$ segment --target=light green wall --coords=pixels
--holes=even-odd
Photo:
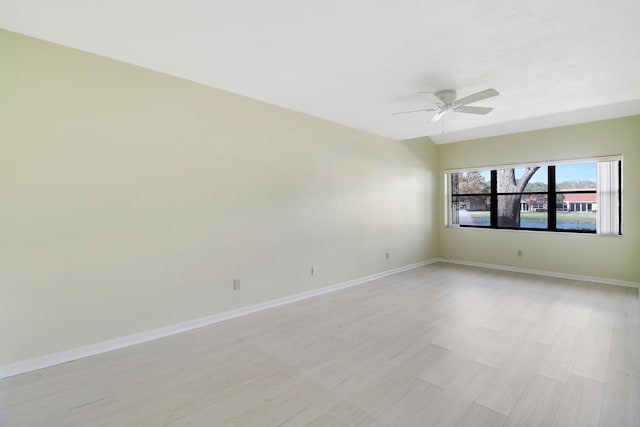
[[[443,170],[448,169],[579,158],[623,154],[623,237],[515,231],[443,228],[443,196],[440,197],[439,221],[441,233],[440,247],[441,255],[448,255],[460,260],[586,276],[634,282],[640,282],[640,192],[637,188],[640,183],[640,116],[625,118],[482,139],[438,146],[440,168],[439,183],[440,195],[443,190]],[[523,251],[523,257],[516,256],[519,249]]]
[[[290,295],[437,257],[437,147],[428,139],[398,142],[162,74],[0,30],[0,201],[0,282],[3,286],[0,301],[0,365],[116,338]],[[232,278],[241,278],[241,291],[232,291]],[[317,267],[318,276],[310,277],[311,264]]]

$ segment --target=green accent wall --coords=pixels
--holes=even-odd
[[[0,203],[0,282],[3,288],[0,303],[1,365],[118,338],[324,287],[437,257],[437,146],[427,139],[399,142],[167,75],[5,31],[0,31]],[[233,291],[233,278],[241,278],[241,290]],[[310,276],[312,264],[319,274]]]
[[[640,116],[623,118],[467,141],[438,146],[440,174],[440,247],[441,255],[451,256],[455,260],[492,264],[525,269],[532,269],[565,274],[586,276],[640,283],[640,192],[636,187],[640,186]],[[609,236],[500,230],[460,229],[444,228],[443,173],[447,169],[516,164],[586,158],[619,154],[623,155],[623,236]],[[518,249],[523,251],[522,258],[517,255]]]

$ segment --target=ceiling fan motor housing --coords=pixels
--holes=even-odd
[[[441,90],[443,91],[436,92],[435,95],[438,98],[448,107],[452,107],[457,97],[457,92],[454,90]]]

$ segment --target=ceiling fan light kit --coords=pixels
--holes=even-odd
[[[407,111],[393,113],[394,115],[426,111],[434,111],[435,113],[430,121],[434,123],[440,120],[447,112],[452,111],[458,113],[462,113],[486,115],[494,109],[488,107],[470,106],[466,105],[499,95],[499,92],[494,89],[488,89],[456,100],[458,93],[454,90],[442,90],[434,93],[428,92],[419,92],[420,95],[424,95],[435,107],[431,108]]]

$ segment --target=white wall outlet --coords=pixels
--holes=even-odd
[[[316,276],[317,274],[317,269],[313,266],[311,266],[310,272],[311,276]]]
[[[239,290],[240,288],[240,279],[234,279],[233,282],[233,290]]]
[[[388,252],[386,252],[385,257],[388,261],[390,258],[390,253]]]
[[[523,251],[520,249],[518,249],[517,252],[517,256],[519,257],[523,257]]]

